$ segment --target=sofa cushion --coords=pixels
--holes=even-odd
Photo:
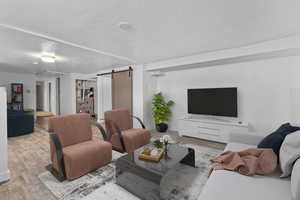
[[[278,157],[279,155],[280,148],[286,136],[291,133],[296,131],[300,130],[300,128],[299,127],[291,126],[290,123],[286,123],[282,125],[278,128],[278,129],[269,135],[264,138],[258,145],[258,148],[272,148]]]
[[[198,200],[214,200],[218,199],[243,200],[264,200],[269,199],[276,200],[291,199],[290,184],[290,179],[279,179],[280,172],[278,169],[275,174],[264,176],[258,175],[252,176],[254,177],[245,176],[235,172],[223,170],[216,170],[218,171],[213,171],[206,184]],[[255,147],[255,146],[248,145],[237,143],[229,143],[224,151],[239,151]]]
[[[258,146],[258,148],[272,148],[276,155],[279,156],[279,154],[280,148],[284,140],[284,137],[279,134],[275,133],[273,133],[269,135],[262,140]]]
[[[282,173],[281,177],[286,177],[290,175],[292,171],[293,167],[293,165],[295,162],[300,156],[300,131],[298,131],[291,134],[287,135],[280,149],[280,165]]]
[[[217,200],[221,199],[228,200],[277,200],[286,200],[291,199],[290,179],[282,179],[278,178],[280,173],[278,172],[272,175],[264,176],[258,175],[251,177],[242,175],[235,172],[228,171],[222,170],[213,172],[205,186],[198,200]]]
[[[102,141],[95,141],[91,140],[86,142],[68,146],[63,149],[65,169],[68,180],[72,180],[81,176],[106,164],[110,162],[112,158],[112,148],[110,143]]]
[[[300,198],[300,177],[299,179],[300,175],[300,159],[298,159],[295,163],[293,167],[291,178],[291,190],[292,200],[299,200]]]

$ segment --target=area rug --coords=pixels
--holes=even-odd
[[[47,171],[40,174],[39,178],[54,195],[60,200],[97,200],[101,199],[118,200],[137,200],[139,199],[119,186],[115,184],[115,160],[124,154],[113,151],[113,160],[110,164],[73,181],[69,182],[70,181],[59,182]],[[180,164],[168,174],[167,183],[163,184],[164,186],[162,194],[162,199],[171,200],[177,200],[181,199],[190,200],[196,200],[200,194],[208,178],[210,167],[210,159],[216,156],[223,151],[207,147],[189,144],[181,144],[184,146],[194,148],[196,160],[196,168]]]

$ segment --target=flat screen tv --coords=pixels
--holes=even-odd
[[[188,113],[193,114],[212,115],[217,116],[238,117],[237,108],[237,88],[206,88],[204,89],[188,89]]]

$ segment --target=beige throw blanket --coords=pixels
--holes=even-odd
[[[212,170],[226,170],[237,171],[241,174],[251,176],[249,175],[259,174],[263,175],[264,174],[269,174],[275,171],[277,164],[277,156],[272,149],[265,149],[253,148],[242,151],[238,152],[234,152],[230,151],[225,152],[211,160],[212,162]]]

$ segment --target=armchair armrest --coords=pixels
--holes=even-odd
[[[259,143],[264,137],[264,135],[262,134],[252,132],[236,133],[234,132],[229,134],[229,142],[236,143],[241,143],[246,144],[253,145],[257,146]]]
[[[104,140],[107,141],[108,141],[108,138],[106,134],[105,130],[100,123],[96,122],[95,125],[100,131],[102,135]]]
[[[143,129],[145,129],[146,128],[144,124],[140,118],[135,116],[131,115],[131,117],[137,120],[140,124]]]
[[[58,135],[54,133],[50,133],[50,139],[52,142],[54,146],[55,150],[56,156],[58,167],[59,169],[58,174],[60,177],[60,178],[64,179],[65,175],[65,168],[64,164],[63,155],[62,146],[60,141]]]
[[[106,119],[99,119],[101,120],[105,122],[105,123],[109,123],[118,135],[120,139],[121,145],[124,151],[126,152],[126,150],[123,137],[122,134],[122,132],[120,128],[114,121]],[[102,125],[101,127],[103,128]]]

